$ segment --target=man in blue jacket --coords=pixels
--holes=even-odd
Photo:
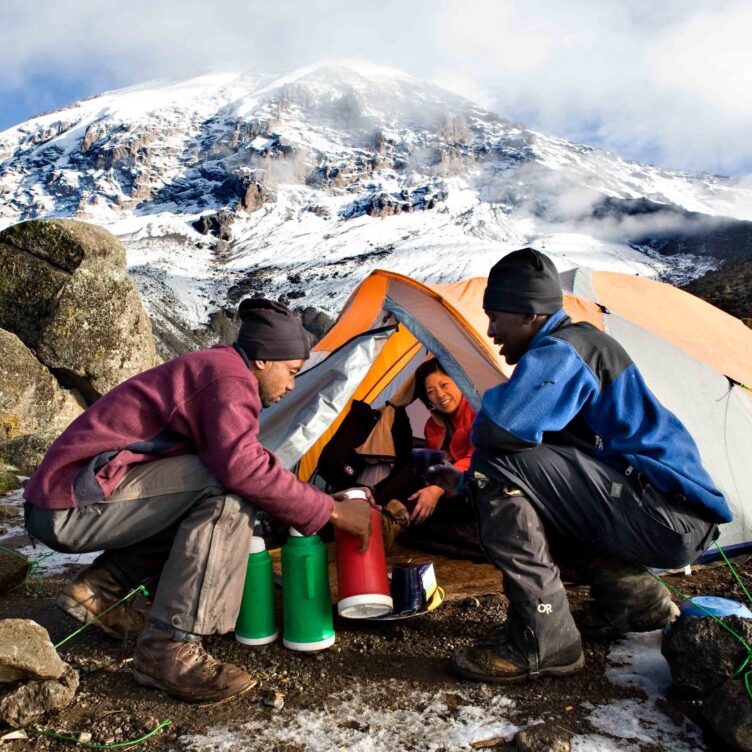
[[[667,568],[683,566],[695,560],[718,535],[718,524],[732,519],[729,508],[702,465],[695,442],[680,421],[655,398],[627,353],[613,338],[587,323],[573,323],[563,309],[563,294],[553,261],[536,250],[524,249],[505,256],[492,268],[483,300],[491,335],[508,363],[516,366],[511,379],[487,391],[473,426],[472,441],[476,448],[470,470],[458,481],[472,492],[482,543],[491,561],[501,570],[510,607],[505,634],[477,646],[457,648],[453,657],[456,670],[469,679],[511,684],[539,675],[563,675],[578,671],[584,664],[580,632],[571,615],[557,564],[578,562],[599,612],[590,629],[602,636],[660,628],[673,620],[677,611],[665,588],[645,571],[642,565]],[[454,480],[447,478],[444,485],[451,489]]]

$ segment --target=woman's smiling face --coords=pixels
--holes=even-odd
[[[462,396],[460,391],[455,382],[448,376],[441,372],[434,372],[426,376],[424,383],[426,396],[432,407],[441,412],[447,414],[452,414],[458,409]]]

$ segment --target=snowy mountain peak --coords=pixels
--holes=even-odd
[[[732,179],[660,169],[534,132],[452,93],[398,71],[350,61],[333,61],[277,76],[235,72],[214,73],[179,81],[159,81],[110,92],[37,117],[0,133],[0,227],[31,217],[76,217],[100,223],[120,236],[129,252],[130,269],[141,288],[157,328],[176,350],[190,343],[192,331],[244,294],[263,293],[333,313],[366,272],[378,265],[437,282],[484,274],[501,253],[531,243],[551,252],[562,270],[578,264],[650,274],[694,273],[751,247],[748,219],[752,219],[752,190]]]

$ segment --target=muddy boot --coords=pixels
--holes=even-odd
[[[133,660],[133,672],[135,680],[140,684],[160,689],[177,698],[189,702],[211,703],[241,694],[257,685],[257,680],[248,673],[236,666],[216,660],[207,653],[200,641],[185,641],[176,639],[168,632],[151,623],[138,639]]]
[[[590,583],[592,602],[576,616],[582,635],[589,639],[615,639],[631,631],[636,632],[652,631],[670,625],[679,616],[679,608],[672,602],[668,589],[649,574],[642,565],[617,560],[601,558],[593,561],[588,568],[588,579]]]
[[[77,573],[56,600],[56,605],[78,621],[85,623],[99,616],[125,596],[131,589],[120,584],[108,570],[102,567],[89,567]],[[120,639],[136,638],[146,627],[148,615],[148,607],[130,599],[124,603],[108,612],[93,625],[113,637]]]
[[[405,505],[397,499],[393,499],[386,505],[382,508],[381,525],[385,551],[388,553],[392,550],[394,543],[398,536],[406,531],[410,522],[410,515]]]
[[[543,676],[558,676],[576,673],[585,665],[580,635],[570,613],[565,592],[563,588],[545,599],[532,602],[513,602],[510,606],[508,626],[505,632],[498,633],[487,642],[474,646],[456,648],[453,657],[453,666],[461,676],[479,681],[503,684],[511,684]]]

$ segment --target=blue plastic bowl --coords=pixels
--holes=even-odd
[[[718,617],[730,616],[732,615],[744,618],[752,618],[752,612],[747,606],[740,602],[734,600],[712,596],[695,596],[691,602],[686,601],[680,604],[680,618],[692,617],[696,616],[701,617],[707,617],[709,613]],[[697,605],[702,606],[704,611],[697,607]]]

